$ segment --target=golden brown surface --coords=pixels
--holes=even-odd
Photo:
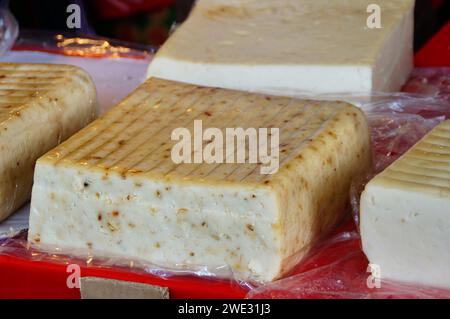
[[[134,173],[147,174],[155,177],[197,180],[213,182],[241,182],[262,183],[275,177],[259,173],[261,164],[174,164],[171,158],[171,150],[176,141],[171,141],[170,137],[173,130],[180,127],[193,128],[193,120],[203,120],[203,129],[213,126],[222,130],[235,127],[254,128],[274,127],[280,129],[280,167],[284,166],[311,147],[312,139],[333,126],[338,119],[351,120],[355,117],[361,118],[359,110],[345,102],[322,102],[261,95],[235,91],[201,87],[153,78],[145,83],[133,94],[105,115],[56,149],[47,154],[44,160],[77,164],[104,170],[114,170],[124,175]]]
[[[374,179],[372,183],[395,186],[407,189],[430,193],[440,197],[446,197],[450,196],[450,121],[445,121],[436,127],[398,160],[396,161]]]

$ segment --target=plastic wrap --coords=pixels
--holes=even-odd
[[[14,17],[11,13],[8,8],[8,1],[3,1],[0,5],[0,56],[9,50],[13,45],[17,38],[19,30],[17,22]]]
[[[0,253],[32,260],[42,260],[65,264],[77,263],[83,266],[113,268],[117,267],[131,271],[156,275],[165,278],[180,275],[192,275],[204,278],[231,278],[230,280],[250,290],[248,298],[428,298],[450,298],[450,292],[376,280],[368,271],[368,262],[360,247],[360,239],[355,222],[350,219],[333,234],[312,248],[307,257],[284,279],[271,283],[243,282],[226,265],[214,267],[202,266],[197,267],[177,265],[170,269],[136,260],[130,260],[122,258],[105,258],[89,255],[85,252],[76,252],[53,247],[47,252],[39,251],[28,246],[25,232],[14,238],[3,240],[0,244]],[[437,95],[425,96],[414,94],[378,94],[372,100],[364,99],[359,102],[368,117],[372,135],[375,163],[372,175],[380,171],[402,154],[437,124],[448,116],[450,106],[446,101],[445,86],[442,86]],[[351,193],[354,215],[356,222],[359,194],[366,180],[370,179],[370,174],[362,180],[354,182]]]

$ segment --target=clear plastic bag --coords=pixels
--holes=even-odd
[[[356,223],[351,218],[332,234],[313,247],[305,258],[284,279],[271,283],[243,282],[226,265],[214,267],[203,266],[187,267],[176,265],[170,269],[134,260],[120,258],[92,256],[55,247],[47,253],[29,247],[26,238],[26,232],[0,243],[0,254],[6,254],[32,260],[42,260],[65,264],[74,263],[103,267],[118,267],[137,272],[153,274],[164,278],[179,275],[192,275],[204,278],[226,278],[250,290],[247,298],[450,298],[450,292],[430,288],[416,287],[399,283],[380,282],[382,288],[371,287],[372,278],[368,270],[368,262],[361,249],[360,238],[357,228],[359,197],[360,191],[370,176],[382,170],[402,154],[437,124],[450,115],[450,105],[447,101],[447,97],[441,86],[438,93],[431,96],[418,95],[413,93],[379,94],[370,99],[360,99],[360,104],[367,116],[371,128],[375,163],[373,171],[362,180],[354,182],[351,194],[353,213]],[[360,98],[352,96],[356,101]]]

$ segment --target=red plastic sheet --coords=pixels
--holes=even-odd
[[[450,67],[450,48],[449,44],[450,40],[450,21],[448,21],[446,25],[415,55],[415,65],[418,67],[443,67],[445,66]]]

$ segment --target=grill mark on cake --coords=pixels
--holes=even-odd
[[[272,104],[274,104],[278,107],[273,107],[272,110],[273,114],[265,114],[271,117],[267,118],[262,118],[259,123],[255,123],[254,128],[267,128],[268,126],[277,127],[279,126],[275,125],[271,125],[275,122],[275,119],[282,117],[287,117],[287,114],[283,113],[286,108],[293,103],[294,99],[278,98],[274,98],[266,96],[265,99],[270,102],[265,107],[269,109]],[[213,171],[216,175],[220,174],[224,176],[224,179],[228,179],[229,176],[237,169],[242,166],[247,165],[257,166],[259,164],[247,163],[249,156],[249,151],[247,148],[245,151],[245,164],[238,164],[220,165]],[[236,159],[237,157],[237,148],[234,149],[233,158]],[[283,99],[285,100],[281,106],[280,104]],[[258,145],[260,144],[258,135]],[[270,129],[267,131],[270,132]]]
[[[313,140],[318,136],[324,132],[329,126],[328,125],[333,119],[334,121],[343,107],[331,106],[332,111],[330,115],[324,120],[320,123],[316,123],[318,124],[317,128],[311,129],[311,134],[304,137],[301,142],[296,148],[296,150],[287,155],[284,159],[280,160],[280,167],[284,166],[284,163],[294,158],[300,154],[302,149],[312,140]],[[323,108],[330,106],[328,105],[324,105]]]
[[[128,128],[132,126],[137,122],[141,120],[142,115],[146,113],[141,111],[134,113],[134,116],[128,115],[132,112],[126,111],[123,117],[124,121],[127,117],[131,117],[133,119],[130,121],[125,121],[118,123],[112,123],[105,128],[100,134],[105,134],[106,131],[113,133],[110,139],[95,139],[95,136],[76,149],[73,150],[71,155],[67,155],[66,157],[75,161],[80,161],[87,158],[86,156],[93,154],[100,149],[106,144],[110,144],[110,141],[114,141],[117,136]],[[75,155],[75,157],[71,156],[75,153],[83,154],[79,156]],[[126,123],[123,128],[121,124]],[[99,141],[99,144],[94,144]],[[103,137],[106,135],[99,135]],[[136,107],[138,110],[140,108]]]
[[[299,150],[306,141],[317,132],[318,127],[325,123],[322,121],[316,124],[310,123],[310,121],[315,119],[318,115],[323,114],[329,114],[329,118],[333,118],[334,114],[332,112],[330,116],[330,110],[326,108],[329,106],[325,104],[319,104],[319,107],[314,104],[307,108],[305,112],[312,111],[304,117],[302,122],[292,126],[297,127],[301,127],[301,130],[294,130],[287,136],[280,137],[280,143],[283,143],[283,141],[291,141],[287,144],[292,145],[297,143],[292,141],[298,141],[299,144],[295,145],[295,150],[299,153],[301,152]],[[267,176],[260,174],[257,170],[259,166],[252,171],[246,175],[241,177],[238,181],[250,181],[250,180],[259,182],[267,178]],[[279,167],[281,168],[284,162],[289,157],[290,153],[282,159],[281,156],[283,155],[280,151],[279,158]]]
[[[46,85],[50,85],[57,81],[58,81],[62,79],[66,77],[64,76],[40,77],[35,77],[25,76],[21,77],[15,76],[7,76],[9,77],[0,78],[0,84],[15,84],[20,85],[24,84],[41,85],[45,86]]]
[[[271,119],[266,121],[262,124],[260,124],[254,125],[255,129],[257,127],[266,127],[266,124],[264,123],[271,122],[272,119],[275,118],[280,114],[275,114]],[[184,176],[195,173],[195,172],[198,168],[199,167],[194,167],[194,168],[191,172],[187,172]],[[293,99],[288,99],[287,101],[288,103],[282,107],[284,108],[291,104],[292,100]],[[277,101],[275,101],[275,105],[276,103],[279,107],[279,100],[284,99],[282,98],[277,98]],[[247,162],[248,158],[248,153],[246,150],[246,155],[245,159]],[[268,99],[268,97],[266,97],[264,98],[268,101],[272,101],[272,98]],[[237,151],[236,148],[233,156],[235,156]],[[270,105],[270,102],[267,106],[266,104],[267,109]],[[204,142],[203,149],[206,144]],[[222,128],[222,131],[224,131],[224,128]]]
[[[176,120],[180,120],[184,118],[190,109],[200,112],[204,109],[198,107],[198,105],[203,98],[209,99],[208,93],[213,89],[208,89],[201,92],[196,99],[189,101],[187,105],[183,107],[183,101],[185,97],[175,102],[175,104],[180,106],[179,109],[180,114],[178,114],[176,118],[167,117],[164,127],[155,126],[156,136],[152,139],[152,143],[150,143],[144,134],[141,142],[125,156],[124,156],[113,164],[120,166],[120,163],[134,158],[139,149],[145,151],[145,154],[141,155],[138,161],[133,162],[126,165],[125,169],[129,169],[137,166],[142,163],[149,161],[148,157],[153,155],[160,147],[168,147],[169,145],[165,143],[163,145],[162,143],[170,140],[171,132],[166,133],[167,136],[163,136],[163,141],[160,137],[163,131],[180,126],[180,127],[184,126],[175,122]],[[150,150],[149,147],[152,144],[158,144]],[[144,168],[139,168],[144,172],[148,170]],[[189,118],[184,125],[189,124]],[[202,107],[207,108],[207,104]]]
[[[204,98],[209,99],[208,93],[209,93],[214,89],[206,89],[201,91],[198,97],[188,103],[189,106],[182,106],[179,108],[180,114],[175,118],[168,118],[168,124],[162,127],[156,126],[154,130],[158,132],[157,136],[161,136],[161,132],[168,129],[172,128],[181,127],[192,121],[190,117],[182,124],[176,122],[177,119],[181,119],[185,116],[186,112],[186,108],[195,108],[197,104]],[[159,139],[152,139],[152,143],[149,143],[148,139],[145,138],[146,134],[144,136],[144,141],[136,147],[113,163],[111,165],[121,166],[121,163],[128,159],[132,159],[134,157],[130,154],[137,152],[142,147],[156,143]],[[145,154],[138,160],[127,165],[123,167],[127,171],[133,167],[137,167],[140,163],[145,162],[152,153],[162,145],[158,145],[150,150],[147,149]],[[175,107],[182,103],[186,96],[174,103]],[[165,139],[170,139],[170,131],[167,137],[162,137]],[[142,169],[143,172],[147,172],[147,169]],[[207,108],[207,104],[203,107]]]
[[[0,88],[0,97],[21,97],[32,98],[40,96],[38,95],[43,95],[49,92],[49,89],[45,89],[25,90],[12,90],[6,89],[8,90],[1,90]]]
[[[430,135],[427,139],[427,143],[430,144],[444,146],[450,146],[450,136],[448,137],[437,136],[433,134],[434,135]]]
[[[450,134],[445,131],[439,130],[435,130],[437,131],[433,131],[433,135],[432,135],[433,137],[442,138],[446,139],[450,137]]]
[[[11,91],[15,91],[19,92],[20,91],[24,92],[47,91],[53,90],[55,84],[58,84],[58,82],[54,82],[56,83],[36,84],[31,84],[23,83],[19,84],[11,83],[0,83],[0,90]],[[65,81],[61,78],[61,82]]]
[[[377,182],[381,182],[383,181],[402,185],[402,187],[410,187],[415,186],[425,190],[429,190],[438,192],[439,193],[445,192],[447,196],[450,196],[450,187],[438,186],[435,185],[422,182],[414,181],[410,181],[399,178],[392,177],[386,176],[380,176],[377,180]]]
[[[408,151],[396,162],[395,162],[378,176],[374,181],[377,182],[394,183],[402,187],[417,188],[426,191],[437,193],[441,196],[450,196],[450,168],[449,153],[442,153],[443,147],[450,147],[450,130],[447,138],[439,135],[437,139],[435,135],[448,129],[443,126],[445,122],[433,130],[412,149]],[[429,147],[426,151],[423,147]],[[436,140],[441,141],[433,144]]]
[[[404,160],[399,162],[393,163],[389,169],[399,172],[412,173],[416,173],[420,172],[420,175],[428,176],[433,177],[446,178],[450,180],[450,165],[448,166],[448,170],[442,169],[437,169],[433,167],[426,167],[413,164],[415,163],[409,163],[404,157]]]
[[[419,167],[428,168],[436,168],[437,165],[439,165],[439,169],[450,169],[450,162],[446,162],[428,159],[420,157],[417,157],[411,154],[407,153],[401,158],[403,158],[408,159],[408,163],[413,163]]]
[[[201,113],[199,117],[193,117],[192,121],[199,119],[203,119],[202,120],[203,128],[214,127],[214,123],[217,121],[221,114],[232,111],[229,107],[227,107],[220,102],[214,104],[209,108],[214,112],[214,116],[211,118],[207,117],[205,120]],[[168,161],[163,159],[155,164],[152,168],[148,170],[149,172],[162,174],[166,175],[175,170],[181,167],[184,164],[176,164],[170,160]],[[236,93],[235,91],[236,96],[231,103],[232,104],[245,94],[242,92]],[[229,92],[223,91],[218,92],[224,95],[224,99]],[[193,148],[191,152],[191,158],[193,158],[196,150]],[[206,142],[202,141],[202,149],[204,146]],[[165,166],[161,165],[165,163]],[[232,105],[231,107],[236,107]],[[168,152],[170,153],[171,149]]]
[[[221,108],[221,100],[226,97],[217,98],[212,106],[207,107],[208,104],[203,102],[204,97],[216,97],[215,93],[207,94],[213,89],[205,89],[199,93],[197,87],[177,85],[175,87],[180,94],[181,98],[175,98],[171,105],[178,104],[182,112],[177,119],[183,119],[188,123],[204,112],[205,107],[209,109],[213,106],[214,115],[206,118],[211,125],[222,122],[216,110],[223,112],[237,111],[221,125],[223,129],[234,123],[251,122],[252,126],[259,126],[275,120],[283,124],[280,134],[280,143],[286,144],[286,156],[280,158],[280,168],[293,152],[297,153],[298,144],[300,139],[300,145],[318,134],[318,127],[327,127],[327,120],[333,118],[343,107],[333,106],[334,113],[328,105],[326,109],[324,105],[315,107],[316,101],[309,101],[293,99],[285,100],[284,104],[275,104],[287,98],[277,97],[268,100],[262,95],[254,95],[250,93],[241,93],[236,95],[231,108]],[[141,173],[152,173],[156,176],[163,177],[173,176],[177,178],[186,176],[190,178],[199,177],[197,173],[199,169],[208,173],[200,177],[214,180],[219,178],[223,181],[223,176],[218,176],[214,170],[224,164],[216,165],[213,170],[202,168],[210,165],[192,165],[194,169],[179,172],[179,165],[175,165],[168,159],[161,159],[169,147],[167,143],[155,145],[155,138],[145,140],[137,146],[130,146],[127,153],[121,158],[111,160],[109,155],[99,156],[89,155],[94,156],[90,164],[106,169],[115,165],[114,169],[118,169],[121,174],[131,174],[134,168],[138,168]],[[117,106],[118,111],[113,112],[97,125],[100,129],[97,136],[92,133],[98,130],[92,128],[83,133],[87,136],[82,136],[81,147],[93,139],[100,139],[99,143],[92,143],[97,147],[110,143],[114,144],[113,152],[117,152],[121,148],[117,148],[121,130],[132,126],[135,122],[130,121],[130,115],[123,117],[119,129],[115,128],[112,132],[113,138],[103,126],[108,127],[107,123],[120,118],[125,112],[136,109],[138,114],[147,107],[141,103],[129,103],[129,105]],[[228,181],[260,182],[262,176],[255,171],[262,163],[252,164],[253,168],[244,176],[238,176],[242,171],[246,172],[247,168],[238,167],[231,172],[227,171],[225,176]],[[157,82],[146,86],[153,93],[152,97],[153,102],[147,104],[152,106],[158,101],[158,97],[163,97],[161,104],[161,109],[170,108],[165,105],[164,95],[174,91],[170,86],[163,89],[159,87]],[[289,116],[285,114],[279,118],[275,117],[278,112],[286,110],[293,101],[302,101],[301,108],[296,109],[294,113],[301,113],[299,117],[295,117],[287,123],[283,122]],[[184,111],[190,107],[182,104],[183,98],[191,92],[196,92],[199,96],[192,100],[193,106],[200,100],[203,106],[186,116]],[[259,99],[276,108],[277,111],[270,110],[266,112],[269,118],[255,114],[252,110],[260,107]],[[64,158],[72,159],[69,155],[79,151],[80,147],[69,143],[66,149],[68,153],[56,160],[59,161]],[[146,132],[144,123],[148,122],[150,126],[153,114],[148,115],[146,111],[142,123],[139,127],[138,133]],[[142,169],[136,165],[146,161],[153,166],[148,169]],[[169,128],[169,124],[162,127],[156,125],[149,131],[160,131]],[[148,150],[151,152],[138,156],[139,162],[133,163],[136,157],[131,155]],[[138,100],[145,101],[149,95],[141,93]],[[74,155],[74,162],[80,162],[85,157]],[[183,122],[172,121],[174,127],[182,126]],[[156,140],[162,140],[163,136],[158,133]],[[321,114],[316,120],[313,114]],[[97,165],[104,163],[109,164],[102,167]],[[314,119],[314,124],[309,123],[310,119]],[[160,172],[158,167],[161,163],[169,165],[161,165]],[[253,175],[258,175],[257,178],[249,178]],[[242,116],[243,112],[247,112],[247,116]],[[249,125],[237,125],[245,128]],[[132,119],[137,118],[134,113]],[[190,166],[186,164],[183,169]],[[132,133],[136,137],[136,132]],[[77,157],[82,158],[77,161]],[[141,91],[147,88],[143,87]],[[245,158],[248,159],[248,153]]]
[[[60,65],[52,64],[51,67],[57,67],[50,72],[48,69],[36,70],[21,70],[13,69],[9,70],[4,68],[0,66],[0,80],[7,78],[13,78],[20,79],[29,78],[33,77],[46,79],[47,78],[55,78],[65,76],[68,70],[61,70],[55,69],[60,67]]]
[[[437,145],[421,143],[415,148],[417,151],[428,152],[440,155],[450,155],[450,150],[447,149],[447,150],[442,147],[442,145]]]
[[[146,154],[144,158],[141,159],[138,163],[134,163],[133,166],[139,165],[143,163],[148,160],[149,156],[151,159],[152,153],[163,147],[167,147],[169,146],[168,142],[172,142],[169,140],[171,139],[164,136],[159,140],[157,141],[161,144],[157,146],[158,147],[152,149],[152,151],[148,152],[148,148]],[[176,127],[191,126],[189,125],[193,123],[193,121],[199,117],[198,115],[202,113],[204,109],[201,109],[197,115],[192,117],[193,118],[188,119],[183,123],[178,123],[174,126]],[[147,173],[151,171],[155,166],[154,164],[152,167],[142,167],[143,171],[147,172]],[[212,96],[207,96],[205,97],[209,100]],[[207,104],[205,107],[207,109],[211,106]],[[170,136],[170,131],[166,136]],[[160,136],[162,135],[157,135]]]
[[[123,158],[127,158],[127,155],[120,157],[122,158],[117,159],[110,163],[106,164],[106,161],[110,161],[107,157],[121,149],[121,148],[114,144],[117,140],[122,138],[128,142],[132,143],[136,140],[136,136],[139,136],[142,132],[146,132],[147,129],[151,129],[156,130],[157,126],[150,126],[146,125],[151,118],[151,113],[159,111],[154,109],[154,105],[161,104],[163,103],[163,99],[159,99],[151,106],[150,110],[146,110],[145,106],[141,104],[138,107],[145,111],[141,113],[143,117],[139,117],[133,122],[125,128],[109,139],[105,138],[105,142],[101,145],[95,150],[91,152],[90,156],[101,155],[102,159],[95,161],[91,161],[90,166],[105,164],[105,168],[109,168],[115,165]],[[126,130],[126,128],[131,126],[140,122],[144,123],[138,127],[131,138],[130,140],[126,137],[122,136]],[[109,153],[103,154],[99,152],[109,146],[113,146]],[[166,109],[171,107],[177,103],[175,102],[167,106],[162,108]],[[166,122],[170,122],[169,117]],[[133,147],[132,151],[136,150]]]
[[[158,91],[158,87],[154,88],[150,88],[150,90],[154,95],[151,102],[145,101],[152,96],[150,96],[147,93],[137,104],[132,104],[130,108],[126,108],[126,113],[130,113],[133,108],[137,110],[143,109],[145,111],[146,106],[149,105],[151,108],[151,112],[155,111],[154,106],[163,103],[165,98],[164,94],[166,90],[170,93],[169,88],[164,88]],[[118,114],[108,114],[115,120],[113,121],[109,118],[104,118],[113,124],[122,123],[127,124],[123,116],[123,112],[117,111]],[[182,94],[186,94],[192,90],[185,85],[179,85],[171,92],[185,92]],[[108,159],[103,156],[103,160],[89,163],[91,166],[99,165]],[[103,129],[99,135],[103,137],[105,134]],[[114,141],[114,139],[109,136],[107,140]],[[145,92],[145,88],[143,87],[140,92]],[[146,114],[146,112],[142,112],[141,114]],[[133,99],[133,96],[129,97]],[[95,139],[95,136],[91,137]],[[170,100],[171,96],[168,97]],[[161,112],[159,108],[157,109]],[[156,84],[157,86],[158,80]],[[120,120],[118,119],[120,116]],[[125,103],[126,101],[122,102]]]
[[[250,122],[255,115],[251,111],[259,111],[257,110],[263,106],[260,105],[267,105],[271,102],[267,100],[261,95],[254,95],[250,94],[245,96],[246,100],[242,103],[247,106],[239,105],[238,109],[241,111],[239,113],[234,115],[228,122],[222,124],[218,128],[224,133],[226,128],[233,128],[245,126],[240,123],[248,119]],[[207,176],[210,172],[214,170],[219,166],[224,164],[212,164],[208,165],[193,165],[193,169],[184,175],[186,176]],[[221,148],[216,151],[223,152],[223,144]],[[260,99],[258,104],[255,99]],[[205,174],[202,175],[202,172],[206,170]],[[250,109],[255,107],[255,110]],[[224,162],[226,158],[224,155]]]
[[[435,130],[434,129],[432,134],[438,133],[442,133],[446,135],[446,136],[450,136],[450,128],[449,128],[445,126],[444,125],[446,124],[442,125],[438,127]]]
[[[297,108],[294,104],[291,111],[295,114],[288,113],[282,117],[277,118],[272,127],[280,127],[279,137],[280,145],[286,140],[285,136],[287,131],[289,131],[284,128],[292,126],[292,127],[303,126],[317,112],[319,112],[320,107],[314,106],[320,102],[314,101],[302,101],[301,107]],[[247,164],[239,167],[226,177],[226,180],[231,180],[242,181],[248,176],[252,174],[259,168],[263,165],[260,162],[252,165]],[[284,123],[284,119],[292,116],[299,113],[300,111],[302,114],[300,118],[295,118],[292,122],[287,125]],[[298,100],[292,98],[289,104],[291,106],[293,102],[298,103]],[[297,120],[302,121],[298,123],[294,121]],[[314,112],[310,114],[310,112],[312,109]],[[267,145],[263,146],[267,148]]]
[[[36,100],[39,105],[42,102],[37,98],[43,98],[51,95],[56,92],[56,86],[61,82],[66,82],[71,78],[57,77],[53,77],[55,80],[50,83],[46,82],[42,83],[37,82],[32,85],[34,89],[26,90],[22,88],[28,84],[21,81],[16,81],[5,84],[5,81],[9,81],[10,77],[10,73],[6,73],[0,68],[0,125],[2,125],[13,117],[17,117],[19,115],[31,105]],[[51,86],[53,90],[47,89],[41,89],[44,87]],[[15,85],[21,89],[16,89],[10,87]],[[20,96],[13,95],[20,92]],[[27,94],[22,95],[23,91]],[[1,94],[3,92],[8,94]]]
[[[450,189],[450,178],[439,177],[433,176],[429,174],[422,174],[414,172],[403,170],[399,170],[392,167],[387,170],[383,176],[389,175],[391,178],[408,182],[412,182],[419,183],[423,184],[436,185],[440,187],[448,188]]]
[[[85,130],[82,134],[83,137],[88,136],[85,141],[82,137],[80,140],[80,145],[75,145],[69,144],[70,148],[67,150],[67,154],[65,154],[59,158],[58,162],[64,159],[71,159],[74,161],[78,160],[70,157],[75,153],[79,153],[85,147],[89,146],[91,142],[95,140],[100,136],[104,136],[106,132],[110,131],[113,127],[111,124],[115,122],[119,119],[124,119],[123,114],[133,109],[139,109],[142,104],[150,98],[154,97],[154,95],[158,96],[163,96],[165,91],[169,91],[171,89],[161,90],[149,90],[152,92],[147,93],[145,89],[145,83],[137,93],[142,93],[143,96],[133,103],[127,103],[131,100],[136,98],[137,95],[130,96],[119,104],[120,105],[109,112],[101,119],[104,125],[100,131],[95,130],[91,125],[90,130]],[[137,119],[141,113],[132,118]],[[89,153],[88,151],[80,157],[82,157]],[[155,99],[160,101],[160,97]],[[128,123],[127,127],[133,123]],[[124,104],[123,108],[119,106]]]
[[[30,97],[33,98],[32,96],[0,96],[0,104],[6,104],[10,105],[14,104],[19,105],[24,104],[28,102],[30,102]]]
[[[146,98],[145,96],[140,98],[140,99],[136,104],[132,103],[127,104],[128,107],[124,107],[124,109],[120,111],[114,108],[107,112],[108,116],[100,117],[95,124],[94,122],[81,131],[76,134],[77,138],[74,142],[67,145],[63,145],[61,148],[61,155],[59,156],[59,160],[67,159],[80,148],[86,145],[98,136],[101,136],[108,126],[115,124],[120,121],[124,119],[123,114],[124,110],[128,110],[137,106],[135,105],[144,102]],[[97,132],[96,128],[100,122],[104,128],[98,132]],[[72,144],[76,143],[76,145]]]
[[[221,102],[218,103],[219,107],[222,103],[223,110],[230,114],[234,114],[227,122],[223,123],[217,116],[212,119],[211,120],[208,125],[211,127],[215,127],[223,130],[223,127],[227,126],[227,124],[231,122],[237,118],[242,111],[241,110],[240,102],[243,100],[244,102],[250,95],[250,93],[244,92],[240,92],[240,93],[235,100],[234,98],[230,105],[226,106]],[[195,165],[187,164],[181,164],[177,165],[173,165],[170,170],[166,170],[164,173],[166,176],[174,174],[178,176],[185,176],[192,173],[192,170],[196,170]],[[190,156],[193,156],[197,150],[193,149]],[[217,122],[221,123],[221,127],[217,127]],[[202,140],[202,150],[205,144],[206,145]],[[188,170],[188,172],[184,171]]]
[[[450,154],[437,154],[433,152],[433,153],[416,149],[411,149],[413,150],[408,151],[408,155],[416,156],[420,158],[423,158],[431,160],[435,160],[443,162],[450,162]]]
[[[253,112],[245,112],[245,107],[239,106],[235,109],[240,111],[228,122],[224,124],[223,122],[218,128],[221,130],[225,138],[225,131],[227,127],[238,127],[242,125],[234,125],[244,120],[244,122],[246,118],[242,118],[239,114],[248,114]],[[198,165],[191,165],[191,170],[183,174],[183,176],[194,175],[198,169],[205,169],[205,167],[210,167],[210,169],[215,168],[224,164],[210,164],[207,166],[203,166],[196,164]],[[260,107],[263,108],[268,108],[269,101],[265,99],[261,101],[266,105],[262,106],[251,102],[251,106],[255,105],[256,108]],[[219,152],[224,152],[223,148],[216,150]],[[224,160],[226,163],[226,158],[224,153]],[[177,174],[176,170],[171,174]],[[246,94],[247,97],[252,95]],[[262,116],[261,112],[258,117]],[[257,124],[252,126],[258,126]],[[223,142],[225,143],[225,139]],[[250,115],[249,118],[252,116]],[[247,127],[243,128],[246,129]]]

